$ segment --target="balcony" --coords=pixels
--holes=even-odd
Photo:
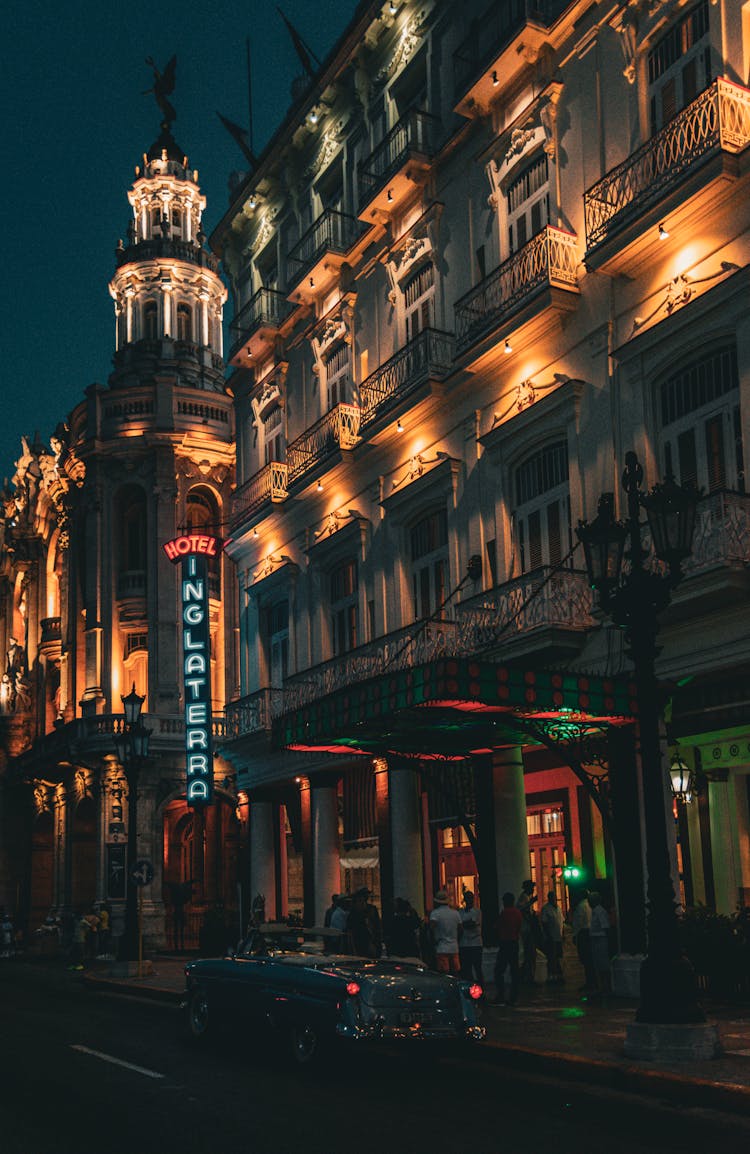
[[[287,488],[288,464],[274,461],[267,464],[236,490],[232,497],[231,531],[235,532],[242,526],[251,521],[266,505],[283,502],[288,495]]]
[[[184,261],[218,274],[219,266],[218,258],[193,242],[179,239],[165,239],[156,237],[130,244],[116,253],[116,262],[118,268],[130,263],[139,263],[154,260]]]
[[[498,331],[513,318],[515,327],[544,313],[555,316],[574,307],[573,294],[578,294],[577,267],[579,261],[575,236],[548,225],[458,301],[455,306],[457,347],[459,355],[484,338],[499,335]]]
[[[283,711],[283,690],[267,688],[253,693],[227,704],[224,712],[225,729],[224,736],[227,741],[234,741],[241,738],[266,734],[270,732],[273,718]]]
[[[455,111],[469,118],[486,114],[496,94],[510,86],[519,74],[533,62],[547,38],[547,28],[568,5],[569,0],[496,0],[479,19],[473,22],[469,34],[454,53],[453,59]]]
[[[288,257],[290,281],[289,301],[309,304],[331,288],[343,263],[354,259],[368,230],[364,223],[352,216],[332,209],[327,209],[317,219],[290,251]]]
[[[518,578],[513,579],[482,595],[460,603],[457,607],[457,643],[462,655],[510,658],[533,656],[544,662],[563,660],[579,653],[585,641],[587,631],[597,624],[591,614],[592,595],[585,572],[544,566]]]
[[[360,410],[358,406],[342,403],[333,408],[287,447],[287,465],[288,469],[287,482],[289,487],[311,474],[338,450],[350,450],[359,442]]]
[[[435,153],[439,122],[435,117],[413,108],[392,128],[383,140],[361,164],[359,170],[360,203],[359,219],[368,222],[375,220],[380,213],[388,216],[400,208],[416,188],[424,184],[429,172],[431,160]]]
[[[338,690],[363,682],[387,672],[412,668],[444,656],[455,655],[455,625],[451,622],[432,622],[424,627],[421,621],[384,636],[338,657],[288,678],[284,685],[283,712],[288,712],[316,701]]]
[[[659,243],[656,226],[662,217],[668,217],[671,232],[699,222],[707,213],[714,217],[720,204],[737,194],[736,181],[743,171],[738,158],[750,141],[750,90],[719,78],[652,138],[588,190],[584,196],[587,252],[585,257],[587,268],[628,273],[646,260]]]
[[[454,339],[452,334],[432,329],[425,329],[368,377],[360,387],[360,433],[370,435],[374,433],[387,421],[395,419],[402,411],[407,401],[414,402],[415,396],[420,391],[430,392],[435,384],[443,381],[450,372],[454,350]]]
[[[291,307],[284,294],[268,288],[260,288],[241,309],[230,325],[230,332],[234,335],[229,355],[229,363],[240,367],[257,358],[273,340],[292,311]]]
[[[40,620],[41,632],[41,644],[45,645],[57,643],[61,641],[61,616],[55,616],[42,619]]]
[[[683,565],[684,579],[675,591],[668,619],[675,620],[737,602],[746,604],[750,590],[750,495],[721,490],[708,495],[699,500],[692,552]]]

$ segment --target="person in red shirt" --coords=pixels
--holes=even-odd
[[[517,999],[519,980],[519,942],[523,919],[521,911],[516,908],[514,894],[506,891],[503,895],[503,908],[496,922],[496,936],[498,943],[498,950],[495,967],[496,1004],[505,1004],[504,992],[506,970],[510,970],[510,984],[508,998],[508,1005],[514,1005]]]

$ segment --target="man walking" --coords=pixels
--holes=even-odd
[[[460,950],[461,976],[466,980],[473,980],[483,985],[482,954],[483,956],[482,921],[481,911],[475,906],[475,897],[473,891],[465,890],[463,895],[464,909],[460,911],[460,916],[463,930],[460,942]]]
[[[498,943],[498,950],[495,968],[496,1004],[505,1004],[505,973],[509,970],[510,982],[508,1000],[508,1005],[516,1005],[519,981],[519,943],[523,919],[521,911],[516,907],[513,892],[505,892],[503,896],[503,908],[496,923],[496,935]]]

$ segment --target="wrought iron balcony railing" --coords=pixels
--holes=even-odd
[[[543,287],[555,287],[577,292],[577,274],[578,256],[575,236],[547,225],[520,250],[505,261],[455,304],[457,348],[462,352],[478,339],[509,318]]]
[[[388,671],[414,667],[442,656],[455,655],[455,626],[453,622],[435,622],[423,627],[419,621],[411,626],[388,634],[370,643],[358,647],[345,654],[288,678],[284,685],[283,711],[288,712],[317,700],[337,690],[366,680]]]
[[[288,485],[292,485],[317,465],[321,463],[337,449],[353,449],[359,440],[360,408],[355,405],[342,403],[335,406],[287,447]]]
[[[264,466],[235,491],[232,500],[232,516],[231,529],[235,530],[242,524],[250,519],[267,503],[279,503],[287,498],[287,481],[288,467],[286,463],[272,461]]]
[[[219,263],[217,257],[190,241],[174,239],[151,238],[127,246],[116,253],[117,267],[132,262],[139,262],[157,259],[183,260],[218,273]]]
[[[230,331],[233,335],[233,341],[230,351],[230,360],[258,329],[265,327],[271,329],[278,329],[291,312],[292,308],[285,295],[275,290],[262,287],[256,291],[241,309],[230,324]]]
[[[735,566],[744,567],[750,564],[750,495],[721,490],[708,495],[699,500],[696,516],[696,524],[691,555],[683,563],[684,576],[689,577],[717,566]]]
[[[660,131],[584,194],[587,252],[592,250],[634,217],[656,203],[682,179],[720,151],[736,154],[750,143],[750,91],[725,79],[718,79]]]
[[[571,0],[494,0],[479,19],[473,22],[470,31],[453,55],[454,89],[455,99],[460,99],[487,67],[491,65],[527,23],[531,22],[542,27],[548,27],[569,4]]]
[[[255,692],[226,705],[224,713],[225,729],[225,739],[231,740],[246,736],[270,731],[273,718],[283,712],[284,690],[267,688]]]
[[[597,624],[591,615],[592,595],[586,572],[570,569],[558,570],[545,566],[507,582],[493,590],[459,604],[456,608],[458,645],[464,655],[479,654],[543,627],[585,631]]]
[[[450,370],[454,352],[454,335],[439,330],[425,329],[368,377],[360,387],[361,428],[365,429],[366,425],[404,399],[426,379],[442,379]]]
[[[436,148],[438,121],[436,117],[416,109],[411,109],[397,122],[371,154],[362,161],[359,168],[360,208],[401,168],[411,155],[418,155],[428,158],[433,156]]]
[[[288,253],[289,265],[300,267],[290,269],[290,279],[293,284],[299,281],[325,254],[330,252],[345,255],[368,227],[352,215],[331,209],[326,209],[303,235]]]

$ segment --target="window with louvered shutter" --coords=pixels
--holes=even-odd
[[[514,475],[514,490],[516,503],[512,518],[515,534],[515,567],[522,574],[541,567],[558,565],[569,550],[571,535],[567,444],[561,441],[547,446],[531,455],[516,468]]]
[[[660,405],[665,471],[669,472],[674,469],[681,484],[692,482],[708,492],[723,488],[744,490],[744,467],[739,410],[739,380],[736,350],[734,344],[702,353],[672,374],[660,386]]]
[[[648,55],[648,76],[652,135],[666,125],[711,83],[708,0],[702,0],[699,4],[677,19],[652,48]]]

